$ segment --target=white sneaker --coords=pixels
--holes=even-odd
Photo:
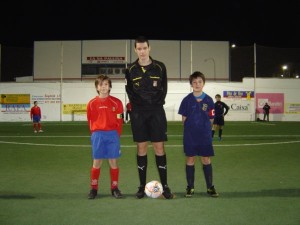
[[[34,130],[34,133],[37,133],[37,130]]]
[[[39,132],[43,132],[44,131],[40,129]]]

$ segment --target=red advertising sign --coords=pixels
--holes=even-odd
[[[266,102],[270,105],[271,109],[270,110],[270,114],[283,114],[284,112],[284,94],[282,93],[256,93],[256,109],[257,113],[263,113],[263,111],[262,109]]]

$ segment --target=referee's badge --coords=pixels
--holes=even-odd
[[[153,86],[156,87],[157,87],[157,81],[155,79],[153,82]]]

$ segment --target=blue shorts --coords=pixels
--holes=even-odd
[[[39,123],[41,118],[39,115],[33,115],[32,119],[33,117],[33,123]]]
[[[93,159],[112,159],[119,158],[121,154],[120,143],[120,138],[116,130],[112,131],[96,131],[92,133],[91,137],[92,151],[92,155]]]
[[[198,156],[206,157],[210,157],[214,156],[214,150],[212,145],[191,145],[185,144],[184,146],[184,150],[185,156],[191,157]]]

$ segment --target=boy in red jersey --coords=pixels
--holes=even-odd
[[[91,199],[95,199],[98,191],[98,182],[99,182],[101,166],[104,159],[108,159],[110,167],[111,187],[111,194],[116,198],[122,198],[121,192],[118,188],[119,172],[117,161],[121,154],[120,145],[120,137],[122,132],[123,120],[123,103],[117,98],[109,95],[112,85],[110,78],[104,75],[99,75],[95,81],[95,87],[99,95],[90,100],[87,106],[87,118],[89,127],[91,134],[93,164],[91,170],[90,179],[91,189],[88,198]]]
[[[31,109],[30,113],[30,117],[33,122],[34,133],[40,132],[44,132],[43,131],[41,128],[41,122],[40,124],[41,116],[41,110],[39,106],[38,107],[38,102],[36,101],[34,101],[34,105]],[[38,127],[38,131],[37,129]]]

